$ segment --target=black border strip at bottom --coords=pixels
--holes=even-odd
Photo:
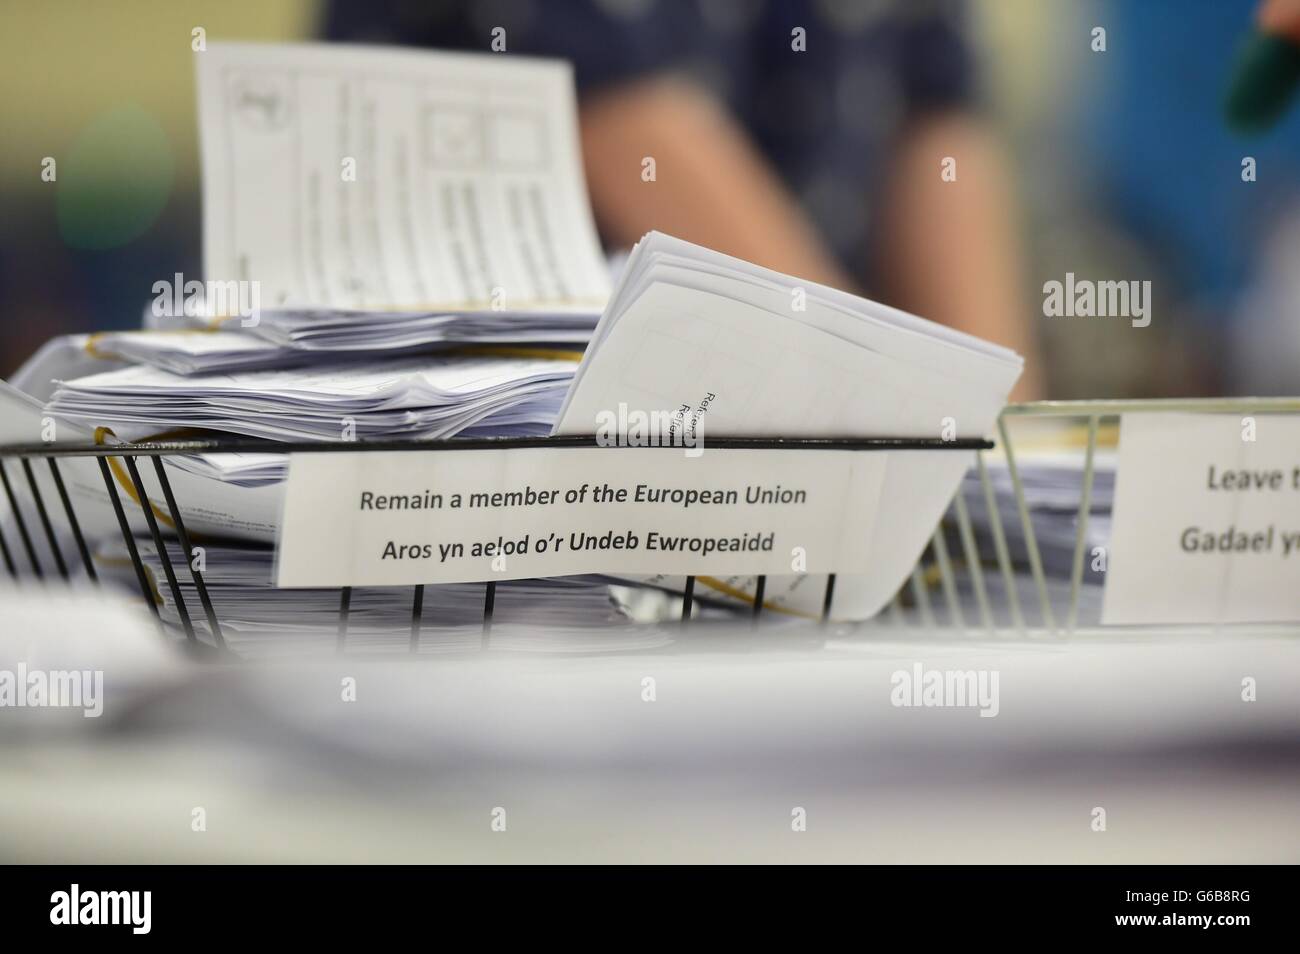
[[[996,940],[1127,933],[1146,938],[1212,938],[1221,946],[1294,926],[1290,869],[1273,867],[941,868],[897,867],[854,875],[833,892],[808,880],[810,872],[627,871],[593,877],[586,871],[547,872],[481,867],[457,870],[372,867],[362,870],[327,867],[52,867],[10,870],[2,909],[6,941],[38,934],[44,940],[111,941],[147,937],[213,940],[292,938],[297,944],[319,938],[335,944],[347,938],[426,938],[496,940],[511,923],[532,934],[535,943],[594,932],[600,925],[652,937],[686,914],[701,927],[690,934],[765,935],[781,921],[804,936],[911,937],[916,950],[927,950],[935,940],[965,940],[974,950]],[[69,910],[74,883],[84,910],[88,893],[149,891],[149,934],[137,934],[131,925],[52,924]]]

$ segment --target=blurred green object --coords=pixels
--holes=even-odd
[[[130,104],[107,110],[83,129],[65,158],[58,156],[56,213],[60,234],[69,246],[79,249],[100,250],[118,247],[140,236],[154,223],[170,196],[174,178],[174,160],[171,144],[157,120],[139,105]]]
[[[1241,133],[1261,133],[1272,127],[1287,111],[1300,78],[1300,46],[1288,38],[1270,34],[1256,32],[1245,41],[1238,56],[1225,104],[1226,119],[1230,127]]]

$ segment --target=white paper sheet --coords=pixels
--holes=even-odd
[[[1125,414],[1121,424],[1118,472],[1103,613],[1104,624],[1256,623],[1300,620],[1300,415],[1254,415],[1248,430],[1240,414]]]
[[[815,464],[788,450],[728,449],[690,458],[671,448],[531,447],[448,451],[430,454],[405,452],[295,454],[291,460],[278,548],[277,584],[282,587],[381,586],[502,580],[577,574],[782,572],[801,559],[811,572],[864,568],[884,465],[874,454],[820,449]]]
[[[608,292],[608,279],[594,230],[581,171],[571,68],[562,61],[359,46],[213,44],[197,58],[204,197],[204,276],[207,281],[256,280],[263,308],[430,309],[600,309]]]
[[[639,243],[594,335],[570,392],[557,433],[594,433],[599,415],[623,405],[648,412],[699,407],[708,395],[708,408],[700,417],[705,448],[710,435],[940,437],[949,418],[959,437],[986,437],[1020,373],[1022,361],[1011,351],[884,306],[782,275],[653,232]],[[871,616],[892,596],[923,550],[973,457],[966,451],[907,451],[886,453],[886,473],[873,538],[871,575],[842,578],[836,587],[834,615],[850,619]],[[809,575],[769,579],[765,600],[777,608],[809,613],[819,612],[823,581]],[[730,577],[704,583],[726,594],[752,592],[752,579]]]

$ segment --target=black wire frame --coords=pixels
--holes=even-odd
[[[0,445],[0,483],[9,504],[18,540],[36,579],[46,576],[6,464],[17,460],[58,576],[70,580],[71,569],[60,547],[48,507],[35,476],[32,460],[45,459],[79,558],[89,580],[98,586],[98,575],[57,462],[66,458],[95,458],[143,599],[161,625],[161,615],[109,464],[114,457],[123,461],[140,505],[187,642],[198,643],[198,637],[156,515],[142,479],[138,459],[149,457],[166,505],[166,517],[188,559],[187,567],[216,648],[225,650],[225,638],[163,463],[168,456],[210,453],[266,453],[443,452],[482,449],[607,447],[612,453],[623,445],[601,445],[588,435],[525,438],[483,438],[434,441],[382,440],[348,442],[276,442],[241,439],[216,439],[122,443],[110,445],[79,443],[33,443]],[[728,437],[710,439],[710,448],[819,451],[977,451],[993,448],[992,442],[984,439],[892,438],[782,438]],[[413,586],[409,647],[412,653],[419,649],[424,606],[424,584]],[[495,603],[496,581],[482,581],[485,586],[480,646],[489,647]],[[341,587],[338,615],[337,650],[345,650],[353,588]],[[10,578],[19,579],[19,556],[0,527],[0,557]],[[684,626],[694,613],[696,577],[687,575],[681,605],[681,621]],[[836,577],[829,573],[823,597],[821,623],[830,620]],[[756,624],[764,608],[765,576],[759,575],[751,614]],[[662,447],[662,451],[680,451],[681,447]]]

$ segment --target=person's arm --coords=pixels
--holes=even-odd
[[[685,82],[666,78],[652,78],[585,98],[579,113],[587,180],[595,213],[605,235],[617,243],[630,245],[652,228],[800,278],[850,290],[853,284],[819,236],[814,226],[740,126],[707,94]],[[656,181],[642,181],[643,158],[655,159]]]
[[[919,121],[906,135],[886,187],[878,251],[885,301],[909,311],[1012,348],[1025,357],[1025,371],[1011,398],[1025,401],[1041,396],[1040,364],[1034,318],[1024,299],[1022,251],[1018,237],[1016,205],[1005,158],[991,135],[975,120],[955,113]],[[956,181],[945,181],[941,176],[943,159],[956,159]]]

